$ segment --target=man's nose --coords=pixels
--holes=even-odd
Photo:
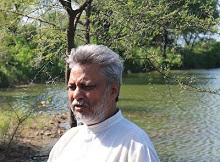
[[[83,98],[83,90],[79,87],[77,86],[73,92],[73,98],[75,99],[79,99]]]

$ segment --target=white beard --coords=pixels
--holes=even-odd
[[[106,102],[108,91],[108,89],[107,88],[102,98],[97,104],[92,107],[91,108],[88,102],[89,101],[82,100],[76,101],[78,100],[74,100],[71,105],[71,108],[73,112],[78,123],[83,123],[87,125],[90,125],[100,123],[100,122],[105,120],[105,116],[108,106],[107,102]],[[73,111],[76,104],[82,105],[86,107],[91,110],[93,111],[91,112],[90,110],[90,113],[85,115],[82,113]]]

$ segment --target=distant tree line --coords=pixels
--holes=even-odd
[[[177,1],[171,0],[147,0],[143,1],[139,0],[78,0],[74,1],[68,0],[2,0],[0,3],[0,87],[5,87],[33,82],[41,83],[59,81],[64,81],[66,67],[65,56],[68,55],[71,49],[83,44],[93,43],[106,45],[120,54],[125,61],[125,72],[143,72],[159,68],[166,69],[209,68],[215,68],[220,67],[220,43],[210,37],[214,34],[218,34],[219,13],[217,9],[218,5],[218,0],[193,0],[189,1],[181,0]],[[68,70],[65,75],[68,77]]]

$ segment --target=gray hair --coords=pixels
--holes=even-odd
[[[116,81],[118,82],[119,86],[120,87],[122,83],[122,77],[123,65],[122,60],[119,56],[119,55],[114,52],[107,47],[108,46],[89,44],[91,45],[86,45],[80,46],[76,49],[72,49],[68,59],[67,60],[68,65],[69,63],[69,68],[72,69],[74,65],[78,63],[81,64],[95,64],[100,66],[101,68],[101,72],[107,79],[107,83],[108,85]]]

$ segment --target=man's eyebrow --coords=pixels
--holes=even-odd
[[[93,85],[93,84],[85,82],[79,83],[80,86],[86,86]]]

